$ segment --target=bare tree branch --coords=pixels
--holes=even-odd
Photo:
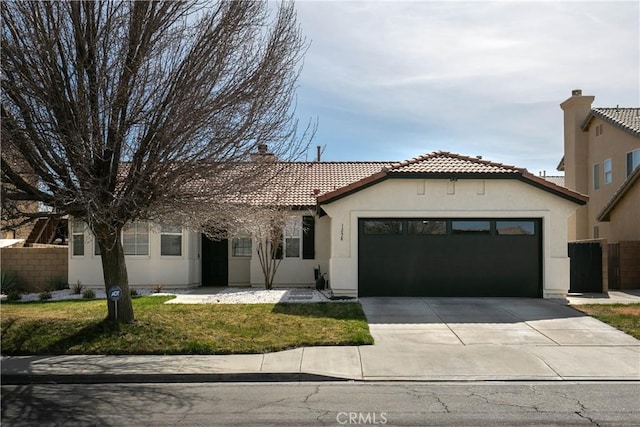
[[[105,283],[128,287],[119,233],[126,222],[155,216],[178,219],[187,227],[201,228],[203,216],[196,211],[206,209],[209,223],[227,215],[220,199],[223,194],[245,194],[269,183],[274,167],[248,166],[256,145],[266,144],[281,161],[300,157],[314,129],[313,123],[300,135],[294,112],[296,83],[306,45],[298,26],[293,3],[283,2],[273,12],[266,2],[238,0],[203,4],[192,1],[91,1],[67,2],[47,1],[1,2],[2,17],[2,184],[8,200],[42,202],[55,210],[86,221],[102,249]],[[6,146],[27,164],[36,180],[27,179],[4,155]],[[118,320],[133,321],[133,312],[119,303]]]

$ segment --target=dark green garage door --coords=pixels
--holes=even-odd
[[[359,296],[494,296],[541,297],[541,221],[537,219],[384,219],[359,219]]]

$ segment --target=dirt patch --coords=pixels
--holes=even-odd
[[[640,317],[640,306],[638,305],[633,305],[635,306],[614,307],[613,311],[619,314],[621,314]]]
[[[590,315],[603,313],[617,314],[629,316],[640,317],[640,305],[636,304],[632,305],[590,305],[576,306],[575,308],[585,313]]]

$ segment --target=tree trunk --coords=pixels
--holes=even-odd
[[[128,277],[125,260],[124,251],[122,246],[120,230],[111,235],[112,242],[98,241],[101,251],[101,257],[103,269],[103,274],[105,286],[105,292],[108,294],[109,289],[117,285],[121,290],[121,297],[117,302],[111,301],[107,298],[108,312],[107,320],[116,321],[122,323],[134,323],[134,316],[131,297],[128,282]]]
[[[266,290],[272,290],[274,278],[282,258],[276,257],[277,247],[274,247],[273,242],[268,239],[258,239],[257,252],[261,268],[263,273]]]

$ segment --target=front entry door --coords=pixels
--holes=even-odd
[[[228,286],[228,240],[215,241],[210,239],[206,236],[202,234],[202,286]]]

